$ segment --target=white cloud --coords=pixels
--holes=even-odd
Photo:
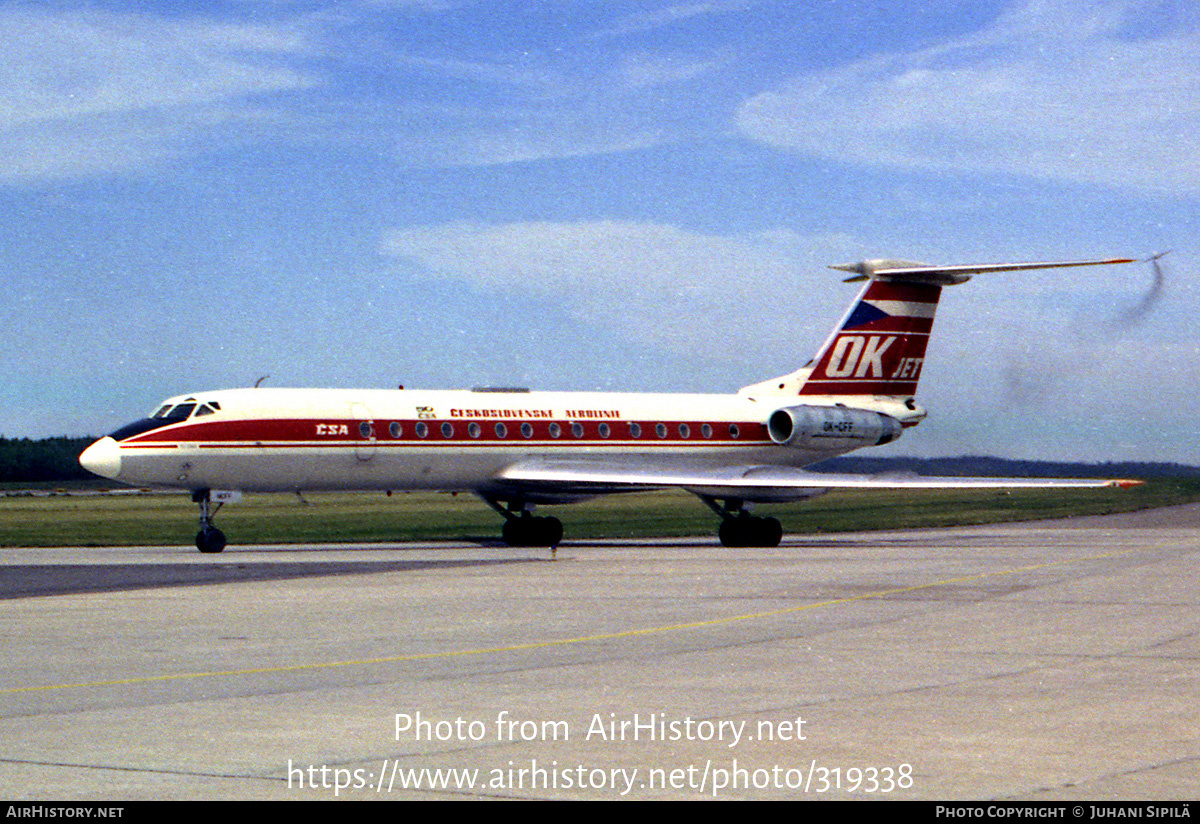
[[[669,138],[657,127],[636,122],[618,111],[591,111],[584,105],[563,107],[533,107],[523,110],[454,110],[443,107],[405,107],[401,110],[403,123],[393,135],[395,160],[403,168],[447,168],[497,165],[552,159],[583,157],[632,151],[660,145]]]
[[[727,64],[731,58],[727,55],[702,57],[679,53],[660,53],[641,51],[624,56],[620,66],[620,75],[625,85],[631,88],[642,89],[691,81],[709,74]]]
[[[983,32],[910,54],[876,57],[795,79],[778,89],[749,98],[738,113],[738,125],[748,137],[778,146],[852,162],[937,171],[1010,173],[1066,182],[1095,183],[1141,190],[1191,194],[1200,182],[1200,166],[1194,163],[1194,146],[1200,143],[1200,36],[1180,29],[1153,39],[1129,39],[1138,15],[1121,4],[1029,3],[1004,16]]]
[[[743,10],[752,4],[750,0],[704,0],[700,2],[668,4],[662,8],[640,11],[624,16],[608,29],[596,33],[594,37],[622,36],[650,31],[711,18],[720,15]]]
[[[540,67],[529,67],[514,65],[513,61],[499,61],[463,60],[446,57],[431,58],[412,55],[402,55],[394,59],[401,68],[425,72],[436,77],[470,82],[490,86],[508,87],[528,91],[540,96],[557,96],[563,94],[567,83],[553,71]]]
[[[479,290],[504,296],[519,294],[556,301],[572,315],[591,326],[611,329],[629,340],[663,346],[678,353],[748,350],[771,358],[785,346],[779,362],[792,369],[812,354],[809,350],[836,319],[840,306],[852,293],[837,289],[837,275],[828,274],[829,288],[805,296],[803,284],[820,276],[830,250],[850,247],[845,238],[809,238],[788,230],[728,235],[703,234],[664,224],[609,221],[566,223],[539,222],[500,224],[455,223],[394,230],[383,239],[382,252],[415,265],[424,276],[462,281]],[[797,338],[805,340],[797,351]]]
[[[0,68],[0,151],[8,158],[0,177],[12,181],[70,177],[79,174],[123,170],[176,154],[204,126],[259,114],[245,102],[261,95],[304,88],[313,82],[279,59],[307,52],[303,35],[286,27],[212,23],[100,12],[65,12],[18,5],[0,12],[0,36],[6,44],[6,56]]]
[[[395,157],[405,168],[485,166],[632,152],[675,142],[691,129],[676,109],[676,97],[661,94],[662,87],[704,80],[730,61],[730,56],[721,50],[708,55],[640,50],[626,54],[607,56],[594,62],[561,54],[500,56],[487,61],[407,56],[389,59],[402,73],[451,88],[460,83],[468,92],[460,96],[407,97],[390,108],[393,118],[387,127],[393,136]]]

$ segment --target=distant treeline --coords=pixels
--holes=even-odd
[[[0,437],[0,482],[34,483],[90,479],[96,478],[81,467],[77,459],[82,452],[96,438],[90,437],[71,438],[61,437],[32,440],[27,438],[11,439]]]
[[[1158,478],[1200,477],[1200,468],[1168,462],[1121,462],[1081,463],[1014,460],[983,456],[965,456],[952,458],[847,457],[830,459],[809,468],[815,471],[839,472],[856,474],[907,473],[922,475],[961,476]],[[94,437],[56,437],[37,440],[0,438],[0,483],[37,483],[88,480],[101,481],[78,465],[78,456],[94,441]]]

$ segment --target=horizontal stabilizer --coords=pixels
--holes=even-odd
[[[975,274],[1006,271],[1043,269],[1131,263],[1136,260],[1125,258],[1083,261],[981,264],[938,266],[906,261],[883,259],[869,260],[851,264],[831,265],[832,269],[854,273],[856,277],[848,278],[846,282],[862,281],[867,279],[901,281],[937,285],[953,285],[963,283]]]

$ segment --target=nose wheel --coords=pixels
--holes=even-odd
[[[199,490],[193,493],[193,501],[200,505],[200,530],[197,534],[195,540],[196,545],[200,552],[208,554],[222,552],[226,545],[226,535],[213,525],[213,518],[223,504],[219,501],[213,507],[209,490]]]
[[[219,553],[226,547],[226,537],[220,529],[213,527],[209,527],[198,532],[196,536],[196,545],[201,553]]]

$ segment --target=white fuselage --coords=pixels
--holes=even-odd
[[[802,466],[870,444],[832,432],[818,443],[784,446],[773,441],[766,424],[774,411],[797,403],[798,398],[767,395],[713,395],[546,392],[483,390],[361,390],[261,388],[205,392],[168,399],[159,413],[191,407],[185,418],[147,419],[147,430],[96,443],[83,458],[92,470],[133,485],[252,491],[406,489],[487,490],[506,467],[528,459],[601,461],[632,466],[713,467],[759,464]],[[894,415],[912,414],[891,400],[868,404],[855,405]]]

